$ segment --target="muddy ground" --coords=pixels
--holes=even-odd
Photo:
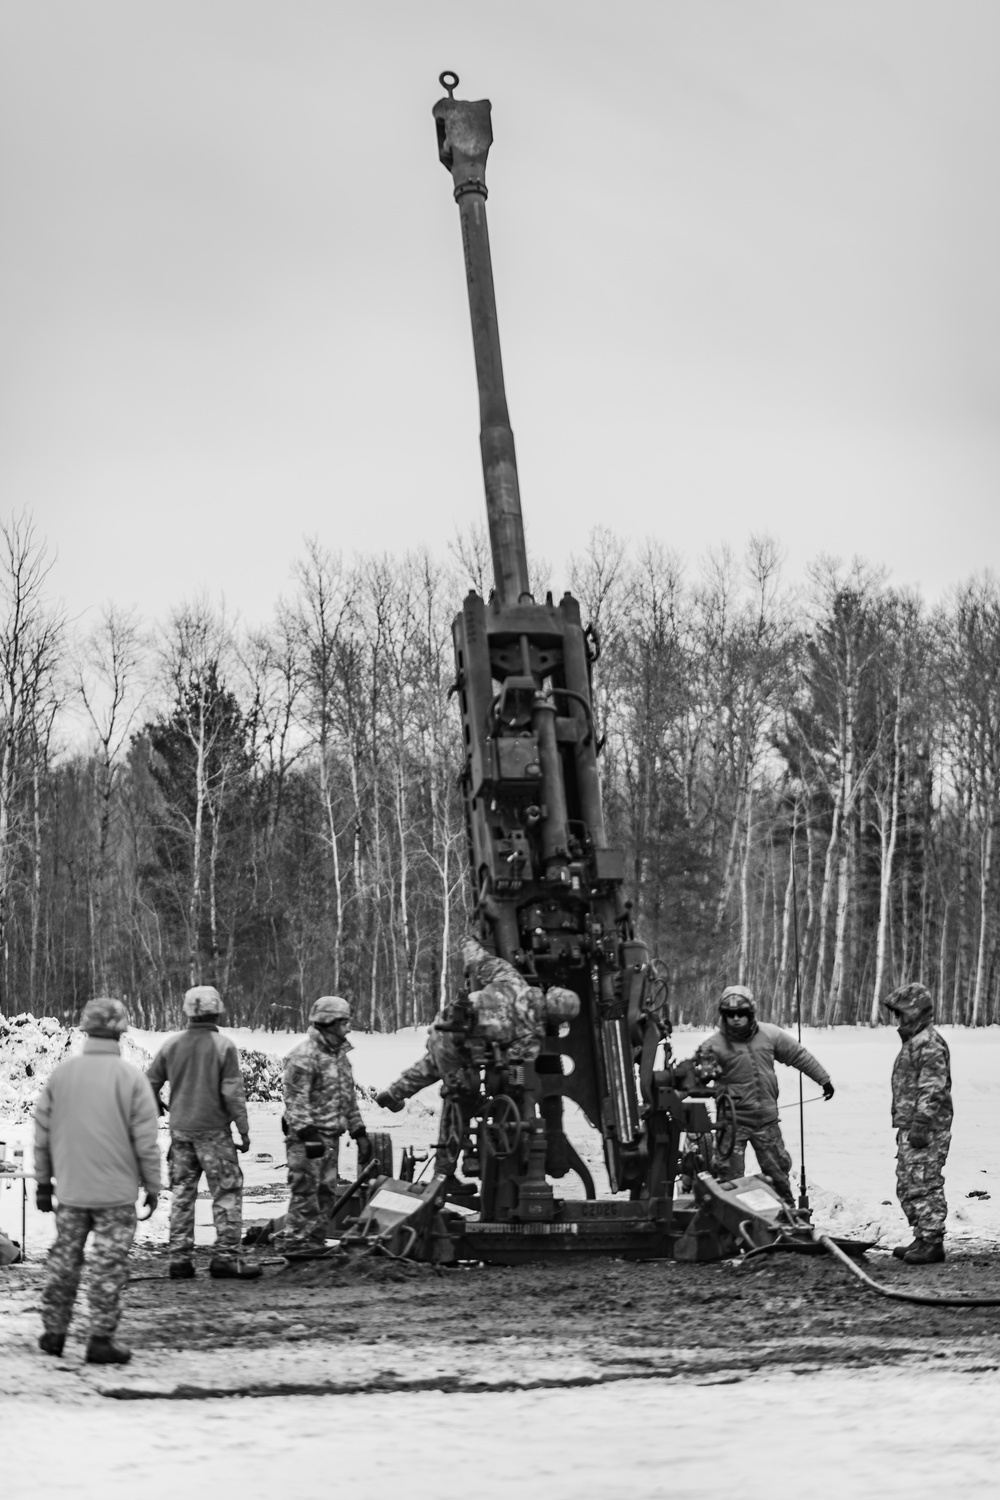
[[[128,1368],[104,1370],[82,1365],[84,1319],[58,1362],[41,1356],[36,1347],[43,1261],[4,1271],[0,1285],[0,1347],[23,1393],[59,1399],[178,1397],[419,1389],[514,1389],[604,1382],[641,1376],[731,1381],[760,1370],[921,1365],[979,1370],[1000,1368],[1000,1308],[951,1309],[892,1303],[861,1287],[844,1268],[824,1257],[784,1255],[706,1265],[565,1258],[548,1264],[514,1268],[475,1266],[447,1270],[362,1258],[337,1266],[316,1263],[285,1269],[269,1264],[257,1283],[231,1284],[208,1279],[204,1253],[194,1282],[170,1282],[164,1250],[138,1248],[119,1337],[137,1351]],[[945,1265],[911,1270],[884,1253],[869,1253],[864,1264],[877,1281],[895,1289],[1000,1297],[1000,1253],[966,1244]]]

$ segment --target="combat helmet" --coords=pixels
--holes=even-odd
[[[183,1014],[191,1019],[219,1015],[224,1009],[223,1003],[218,991],[213,986],[200,985],[191,988],[186,992],[183,1003]]]
[[[734,1040],[747,1041],[757,1029],[756,1005],[753,993],[749,988],[741,985],[732,985],[725,988],[719,1002],[719,1013],[723,1031]]]
[[[128,1029],[129,1019],[126,1008],[120,1000],[109,997],[98,997],[87,1002],[82,1011],[79,1023],[80,1029],[90,1036],[102,1037],[114,1039],[122,1035]]]
[[[340,1020],[351,1020],[351,1008],[348,1002],[340,996],[321,996],[313,1003],[308,1016],[308,1024],[322,1026],[331,1025]]]
[[[928,989],[920,982],[911,982],[892,991],[881,1004],[896,1020],[902,1036],[906,1037],[913,1036],[933,1019],[934,1009],[933,997]]]

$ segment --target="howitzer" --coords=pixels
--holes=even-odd
[[[686,1112],[670,1071],[666,990],[636,933],[624,891],[624,856],[607,844],[591,683],[598,645],[571,593],[536,602],[529,581],[514,443],[506,401],[486,212],[485,164],[492,141],[491,104],[455,99],[456,74],[441,74],[448,95],[434,106],[440,159],[451,174],[460,217],[481,413],[481,451],[495,586],[488,600],[470,591],[452,627],[465,756],[461,777],[475,918],[482,941],[541,991],[566,986],[581,998],[577,1017],[548,1025],[539,1054],[531,1061],[506,1064],[501,1048],[480,1063],[481,1089],[445,1089],[440,1152],[481,1181],[479,1238],[487,1225],[558,1231],[576,1218],[611,1231],[620,1216],[619,1253],[627,1253],[630,1239],[643,1254],[670,1252],[673,1187]],[[577,1170],[593,1200],[591,1178],[563,1132],[563,1102],[573,1100],[601,1135],[612,1192],[628,1191],[629,1201],[571,1202],[557,1198],[550,1181]],[[663,1066],[656,1068],[659,1043],[666,1045]]]

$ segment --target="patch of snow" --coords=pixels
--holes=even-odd
[[[176,1495],[235,1494],[242,1500],[261,1500],[288,1491],[299,1500],[327,1500],[333,1492],[361,1500],[404,1495],[410,1500],[435,1500],[463,1474],[478,1500],[500,1500],[514,1489],[554,1500],[646,1500],[713,1493],[768,1500],[790,1486],[818,1500],[928,1500],[947,1492],[972,1500],[995,1496],[1000,1434],[994,1419],[997,1380],[992,1375],[894,1370],[712,1377],[696,1382],[637,1381],[561,1390],[398,1393],[194,1401],[88,1402],[85,1406],[7,1399],[1,1407],[5,1430],[17,1436],[4,1445],[4,1491],[9,1495],[101,1496],[103,1500],[175,1500]]]

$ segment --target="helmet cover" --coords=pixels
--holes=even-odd
[[[351,1020],[351,1007],[345,999],[337,996],[321,996],[313,1004],[310,1010],[308,1018],[309,1024],[318,1025],[329,1025],[344,1019]]]
[[[220,1014],[224,1007],[219,993],[213,986],[201,985],[190,988],[186,993],[183,1002],[183,1012],[187,1017],[192,1018]]]
[[[120,1035],[127,1031],[129,1022],[127,1010],[120,1000],[109,997],[99,997],[91,1000],[84,1006],[79,1023],[80,1029],[91,1035],[102,1032]]]

